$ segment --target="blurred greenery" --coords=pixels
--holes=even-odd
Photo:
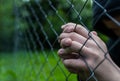
[[[52,52],[49,52],[50,55],[49,58],[46,59],[42,53],[40,51],[38,56],[34,53],[32,53],[31,58],[28,52],[27,54],[24,52],[17,52],[17,54],[15,55],[11,53],[12,54],[6,53],[0,53],[0,81],[47,81],[47,78],[50,81],[54,81],[55,78],[58,81],[65,81],[66,79],[65,75],[67,76],[69,73],[64,67],[60,61],[59,64],[61,65],[61,69],[57,64],[57,62],[56,59],[52,56]],[[71,80],[69,81],[76,81],[76,75],[72,74],[69,79]],[[57,59],[59,59],[58,57]],[[57,65],[57,67],[55,66]],[[63,72],[64,70],[64,74]]]
[[[13,33],[14,29],[14,23],[13,8],[13,1],[7,0],[0,0],[0,51],[5,50],[7,50],[11,47],[8,47],[13,45],[13,39],[14,31]]]
[[[13,50],[14,46],[15,41],[16,42],[20,43],[20,41],[16,40],[17,35],[16,34],[21,32],[23,34],[27,34],[25,35],[29,36],[28,30],[32,34],[34,39],[36,39],[36,38],[34,34],[36,33],[40,38],[41,40],[42,41],[46,39],[48,39],[52,44],[54,41],[60,33],[61,31],[60,26],[68,22],[72,22],[81,24],[81,21],[87,26],[89,30],[92,30],[92,4],[90,0],[87,3],[83,10],[82,9],[85,3],[85,1],[83,0],[76,0],[74,1],[70,0],[71,2],[70,4],[69,0],[51,0],[52,3],[50,3],[46,0],[35,0],[38,2],[36,2],[33,0],[22,0],[24,1],[16,0],[1,0],[0,3],[0,26],[1,24],[0,31],[0,51],[9,51]],[[101,35],[100,35],[103,39],[105,42],[107,39],[105,36]],[[58,47],[58,43],[54,44],[55,48]],[[79,12],[80,12],[81,19],[80,20],[78,16]],[[17,26],[18,27],[20,32],[16,31]],[[36,45],[38,45],[38,44],[37,40],[35,40]],[[45,45],[46,47],[46,48],[50,45]],[[22,41],[21,45],[24,44]],[[22,49],[22,46],[21,48],[18,49]],[[82,11],[82,12],[80,11],[81,9]],[[45,31],[46,35],[44,33]]]
[[[91,31],[92,29],[92,24],[91,26],[92,21],[92,17],[91,2],[88,2],[87,4],[80,15],[82,16],[82,19],[78,19],[78,15],[76,11],[80,12],[84,4],[84,0],[75,0],[71,3],[76,5],[72,5],[66,0],[51,0],[53,4],[48,3],[47,0],[35,0],[38,1],[37,3],[33,0],[0,0],[0,53],[0,81],[44,81],[52,74],[51,70],[56,66],[57,62],[54,58],[53,56],[49,56],[49,58],[45,59],[45,58],[40,51],[38,55],[37,55],[33,53],[28,55],[23,52],[19,52],[13,53],[9,52],[13,50],[15,45],[13,44],[19,45],[17,44],[22,45],[26,43],[25,41],[20,42],[20,40],[15,40],[20,36],[15,34],[19,33],[28,36],[31,40],[30,35],[31,34],[32,35],[34,39],[35,45],[39,45],[37,39],[35,35],[35,33],[39,36],[42,42],[46,39],[49,39],[52,44],[60,33],[61,31],[60,26],[68,22],[82,23],[80,22],[82,21]],[[49,79],[49,81],[54,81],[54,76],[58,81],[62,81],[66,79],[65,75],[63,73],[60,68],[60,67],[57,66],[57,67],[53,73],[53,77],[52,75]],[[76,75],[71,75],[70,80],[71,81],[76,81]],[[61,63],[60,64],[62,69],[63,69],[65,74],[69,74],[68,73],[65,69]],[[45,61],[47,61],[46,64],[42,70],[40,69]],[[17,45],[16,47],[18,50],[26,51],[26,48],[23,50],[24,48],[17,48]],[[107,40],[105,36],[101,34],[101,37],[105,40]],[[52,69],[48,68],[49,63],[52,67],[50,68]],[[44,12],[41,12],[40,7],[42,8]],[[57,9],[58,10],[53,9],[53,5]],[[46,36],[42,33],[46,31]],[[50,46],[44,42],[45,46]],[[38,75],[38,72],[42,72],[42,74]],[[54,47],[58,46],[57,42]],[[49,52],[48,54],[52,55],[51,52],[47,51]],[[15,29],[17,29],[17,27],[19,27],[19,31]],[[37,18],[36,20],[35,16],[36,14]],[[33,49],[33,46],[30,47]],[[54,33],[56,32],[57,34]],[[31,41],[26,41],[29,42]]]
[[[92,25],[91,27],[92,19],[92,5],[90,1],[88,1],[88,2],[82,11],[83,12],[79,14],[80,11],[83,7],[85,3],[85,1],[83,0],[77,0],[72,2],[72,0],[71,0],[71,4],[69,0],[50,0],[51,2],[46,1],[48,0],[38,0],[38,2],[31,0],[33,1],[27,1],[22,4],[21,5],[19,8],[20,12],[20,16],[23,18],[25,23],[21,25],[22,26],[21,30],[24,31],[24,35],[25,33],[28,37],[30,33],[31,34],[34,36],[31,38],[36,39],[35,33],[36,34],[40,37],[41,41],[48,40],[53,44],[55,40],[58,36],[62,30],[61,30],[60,26],[68,22],[72,22],[81,24],[81,20],[88,28],[88,29],[92,30]],[[47,42],[48,41],[43,42],[47,45],[45,45],[46,47],[44,48],[48,48],[49,46]],[[57,43],[55,43],[54,48],[57,48],[59,44]],[[39,45],[38,42],[39,41],[34,41],[36,45]],[[81,16],[81,19],[79,19],[78,14]],[[37,46],[38,48],[39,50],[39,46]],[[31,45],[33,44],[29,44]],[[32,47],[34,46],[30,46]]]

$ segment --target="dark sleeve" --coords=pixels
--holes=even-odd
[[[114,62],[120,67],[120,38],[116,40],[113,39],[109,41],[108,45],[108,49],[111,57]]]

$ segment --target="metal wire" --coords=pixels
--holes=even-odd
[[[98,81],[98,80],[95,75],[95,72],[98,67],[106,60],[110,61],[107,56],[107,55],[111,49],[112,50],[120,41],[120,39],[117,40],[106,53],[104,50],[97,42],[93,37],[90,30],[89,29],[90,27],[82,20],[88,19],[87,14],[88,13],[84,14],[87,17],[81,16],[86,12],[85,10],[87,6],[87,5],[92,4],[88,2],[90,1],[91,3],[91,0],[61,0],[63,1],[55,0],[44,0],[46,1],[38,0],[34,0],[30,1],[24,1],[18,2],[22,4],[23,5],[14,4],[14,6],[18,10],[14,12],[17,17],[16,22],[21,25],[20,26],[16,33],[22,33],[22,37],[19,38],[25,43],[22,43],[25,49],[23,49],[23,53],[24,53],[28,56],[28,60],[24,62],[24,68],[22,72],[23,72],[20,80],[24,81],[25,80],[26,80],[25,76],[23,75],[27,75],[27,77],[31,77],[31,80],[32,81],[73,81],[77,81],[75,74],[70,73],[67,71],[66,70],[64,66],[61,62],[61,60],[57,55],[56,50],[58,50],[59,49],[55,46],[58,45],[57,41],[59,37],[59,35],[61,31],[60,26],[67,23],[72,21],[76,23],[75,27],[74,28],[74,33],[77,28],[77,25],[80,24],[86,28],[89,33],[88,32],[88,37],[79,51],[79,55],[82,56],[81,53],[81,51],[89,40],[92,39],[104,54],[104,57],[93,70],[84,58],[83,59],[84,63],[85,62],[87,68],[88,68],[90,76],[89,76],[84,80],[87,81]],[[113,21],[116,25],[120,26],[120,22],[118,21],[109,14],[106,9],[95,0],[92,0],[96,5],[97,5],[103,10],[102,14],[106,15],[109,19]],[[26,69],[28,66],[30,71],[26,70]],[[81,78],[80,76],[79,81],[82,81],[82,77]],[[22,31],[22,26],[26,27],[25,28],[24,27]],[[18,46],[15,46],[15,48],[16,50]],[[92,5],[91,7],[91,13],[92,11]],[[16,40],[18,40],[18,37],[16,37]],[[77,4],[78,5],[79,8],[77,8]],[[72,79],[73,75],[74,76],[73,80]],[[15,45],[19,45],[21,44],[17,44]],[[114,64],[110,63],[114,66]],[[30,79],[26,79],[28,80],[30,80]],[[25,24],[23,25],[20,24]],[[38,62],[38,66],[37,64]]]

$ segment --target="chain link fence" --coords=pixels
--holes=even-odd
[[[57,52],[60,47],[58,43],[58,38],[60,33],[62,32],[61,27],[62,25],[67,23],[68,22],[73,22],[79,24],[80,24],[86,28],[89,32],[92,30],[92,23],[93,19],[92,18],[93,12],[92,8],[93,2],[103,11],[100,11],[117,25],[120,26],[120,23],[110,15],[104,7],[95,0],[14,0],[13,6],[14,4],[15,24],[14,45],[14,64],[15,68],[14,69],[17,75],[17,77],[16,81],[77,81],[77,75],[72,73],[68,72],[61,62],[61,59],[58,57]],[[105,55],[104,54],[104,59],[92,70],[86,62],[86,66],[89,68],[90,76],[85,80],[88,81],[98,81],[95,75],[94,74],[95,70],[100,66],[105,59],[109,60],[107,57],[107,55],[110,50],[114,49],[116,45],[118,45],[120,41],[119,37],[115,43],[110,47],[108,52],[105,52],[104,53],[104,49],[99,46],[94,38],[92,38],[91,33],[88,33],[88,38],[81,48],[82,49],[89,39],[92,39],[103,52]],[[79,77],[79,81],[83,81],[81,77]],[[87,74],[85,73],[84,72],[83,77]]]

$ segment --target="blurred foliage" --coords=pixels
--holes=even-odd
[[[13,33],[14,29],[14,23],[13,8],[13,1],[9,0],[0,0],[0,51],[1,51],[5,50],[3,51],[7,50],[6,51],[10,49],[12,47],[9,47],[13,45],[13,37],[14,31]]]
[[[67,76],[69,73],[61,62],[58,63],[61,65],[61,67],[58,66],[56,67],[57,64],[57,61],[54,59],[54,57],[51,51],[48,51],[48,53],[47,54],[50,54],[49,58],[46,60],[43,54],[42,54],[42,52],[39,52],[39,54],[37,56],[36,53],[32,53],[32,57],[29,56],[29,53],[25,54],[25,52],[17,52],[17,54],[15,55],[11,53],[0,53],[0,81],[54,81],[56,79],[57,81],[65,81],[66,77],[65,77],[65,74]],[[76,75],[75,74],[73,74],[70,76],[69,81],[78,81],[76,80]],[[44,65],[44,68],[42,68],[44,63],[46,64]],[[64,71],[64,74],[63,74],[63,71]],[[59,60],[59,58],[57,58]],[[57,68],[55,69],[55,67]],[[54,68],[55,70],[53,70]],[[61,69],[63,69],[61,70]],[[39,58],[39,59],[38,59]],[[46,63],[45,63],[46,62]],[[50,67],[51,66],[51,67]]]
[[[42,42],[43,40],[46,47],[47,49],[49,45],[48,45],[47,41],[48,39],[51,43],[52,44],[54,43],[61,31],[61,30],[60,26],[68,22],[72,22],[81,24],[81,20],[89,29],[92,29],[91,23],[92,17],[91,3],[92,2],[88,1],[84,8],[85,1],[79,0],[74,1],[70,0],[37,0],[36,1],[32,0],[30,1],[24,1],[24,3],[19,6],[21,21],[22,22],[26,22],[25,24],[21,23],[22,28],[20,29],[27,35],[30,41],[30,34],[32,35],[32,39],[37,39],[39,37],[41,40]],[[39,45],[37,40],[34,40],[35,44],[35,45]],[[57,43],[53,46],[56,48],[57,48],[59,44]],[[80,20],[78,16],[81,16],[81,18]],[[31,43],[31,49],[33,47]],[[39,48],[39,46],[36,47]],[[36,36],[37,33],[37,38]],[[83,11],[80,11],[81,10]]]
[[[18,32],[23,34],[27,34],[25,35],[28,36],[29,40],[31,39],[30,36],[31,33],[33,39],[34,39],[36,45],[38,45],[38,40],[37,38],[38,37],[43,40],[40,41],[44,41],[45,46],[49,46],[46,40],[47,38],[53,44],[57,38],[58,35],[60,34],[61,30],[60,26],[68,22],[72,22],[76,23],[81,24],[81,20],[88,28],[88,29],[92,30],[92,24],[91,26],[92,20],[92,4],[90,0],[87,3],[83,9],[83,7],[85,3],[85,0],[21,0],[1,0],[0,3],[0,26],[1,24],[0,31],[0,51],[6,51],[13,50],[14,42],[16,42],[20,43],[22,46],[23,42],[21,44],[20,41],[16,40],[15,36],[16,37],[20,35],[16,35]],[[56,43],[54,48],[58,47],[58,43]],[[31,45],[31,49],[33,49],[32,43]],[[78,13],[81,17],[81,18],[78,17]],[[15,30],[17,29],[18,26],[19,31]],[[36,37],[36,33],[37,35],[37,37]],[[52,2],[47,2],[50,1]],[[43,33],[45,32],[46,34]],[[38,46],[36,47],[39,48]]]

